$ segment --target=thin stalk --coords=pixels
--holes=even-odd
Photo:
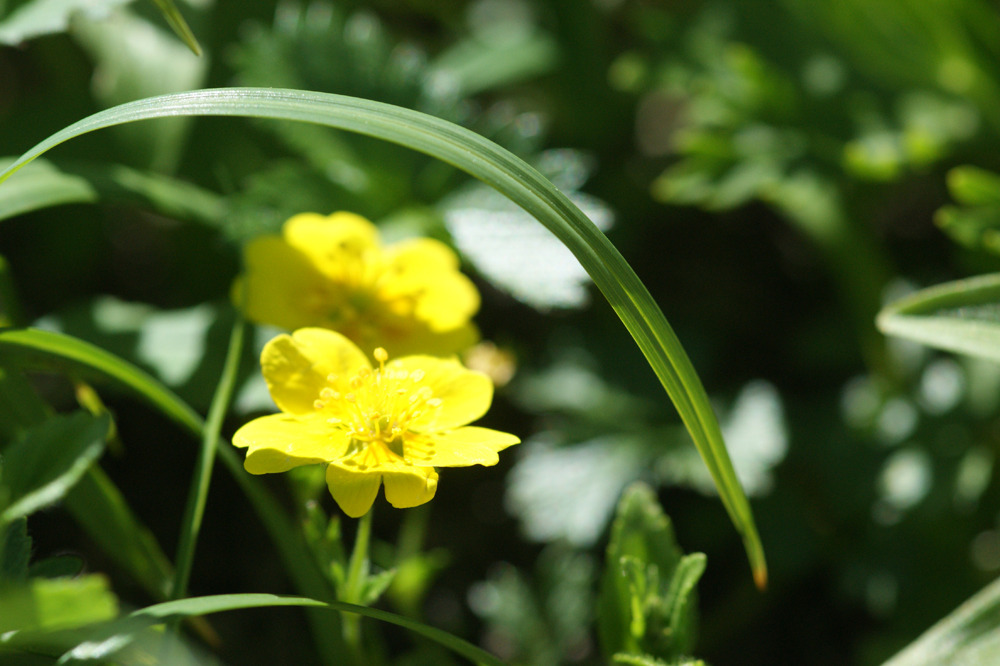
[[[234,324],[222,374],[211,404],[202,433],[200,454],[196,462],[182,524],[176,560],[175,576],[169,598],[173,600],[186,596],[196,544],[202,521],[222,424],[233,394],[243,347],[245,324],[241,315],[237,314],[237,319]]]
[[[362,605],[362,590],[368,567],[368,557],[373,509],[371,509],[359,519],[359,521],[352,553],[350,558],[346,580],[341,596],[341,601],[353,604]],[[363,663],[361,643],[360,622],[360,615],[350,614],[344,616],[343,630],[345,641],[353,652],[358,663]]]

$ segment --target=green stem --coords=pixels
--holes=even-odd
[[[341,595],[341,601],[354,604],[362,605],[362,590],[368,567],[368,551],[370,539],[372,518],[374,509],[370,509],[359,521],[353,549],[349,563],[347,576]],[[355,655],[357,663],[364,663],[361,645],[360,622],[360,616],[352,614],[344,617],[343,631],[345,640]]]
[[[222,424],[234,391],[243,345],[245,322],[238,314],[231,335],[229,347],[222,374],[210,407],[202,433],[201,448],[194,471],[184,515],[176,559],[176,569],[169,599],[178,599],[186,596],[196,544],[202,521]]]

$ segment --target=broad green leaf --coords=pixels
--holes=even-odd
[[[986,666],[1000,662],[1000,581],[994,581],[928,630],[914,642],[884,664],[884,666],[936,666],[942,664],[953,666]]]
[[[108,581],[101,575],[88,575],[75,578],[33,579],[25,584],[0,588],[0,633],[8,632],[65,629],[109,620],[115,617],[118,611],[117,600],[108,588]],[[10,637],[5,636],[0,641],[0,652]]]
[[[1000,361],[1000,274],[991,274],[974,278],[947,283],[916,292],[885,307],[878,316],[877,325],[883,333],[905,338],[941,349]]]
[[[37,160],[17,173],[0,191],[0,220],[52,206],[71,203],[120,202],[145,206],[167,216],[215,225],[219,224],[225,213],[225,205],[218,195],[182,181],[118,165],[75,163],[53,163],[46,160]],[[13,157],[2,157],[0,166],[7,167],[15,161]]]
[[[0,515],[0,524],[20,518],[61,500],[103,451],[110,420],[108,416],[94,417],[81,411],[70,416],[52,416],[40,425],[30,428],[5,451],[0,482],[9,491],[8,504]]]
[[[720,497],[744,542],[758,586],[766,583],[766,563],[750,508],[725,448],[719,426],[702,384],[680,343],[652,297],[624,259],[598,228],[566,197],[534,169],[509,152],[469,130],[431,116],[377,102],[315,92],[275,89],[232,88],[188,92],[136,101],[97,113],[60,131],[31,149],[0,175],[1,182],[36,157],[67,140],[95,130],[145,119],[185,115],[263,117],[316,123],[379,138],[434,156],[463,170],[500,191],[550,229],[572,251],[621,318],[671,398],[719,488]]]

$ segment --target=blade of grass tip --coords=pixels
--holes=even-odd
[[[187,23],[180,12],[171,0],[153,0],[174,32],[189,48],[196,55],[201,57],[202,53],[200,45]]]
[[[222,424],[235,388],[243,346],[246,326],[242,318],[238,314],[232,330],[222,373],[201,434],[201,446],[194,470],[188,498],[183,518],[176,559],[175,575],[170,598],[177,599],[186,596],[197,540],[203,517]]]
[[[743,540],[757,584],[762,587],[766,580],[766,562],[749,503],[739,483],[724,444],[718,423],[698,376],[666,318],[635,273],[614,246],[583,212],[536,170],[505,149],[471,131],[441,119],[391,105],[337,95],[293,90],[233,88],[195,91],[134,101],[93,115],[63,129],[35,146],[0,174],[0,182],[32,159],[68,139],[105,127],[157,117],[184,115],[259,117],[315,123],[386,140],[432,156],[458,168],[498,190],[546,226],[572,251],[626,326],[669,395],[714,480],[724,506]]]

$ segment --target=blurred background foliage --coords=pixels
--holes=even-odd
[[[699,639],[683,649],[716,664],[881,664],[1000,571],[1000,488],[994,471],[1000,435],[1000,368],[881,336],[873,323],[882,303],[920,287],[997,269],[1000,225],[1000,34],[1000,10],[986,0],[789,0],[782,2],[604,0],[178,1],[204,53],[197,58],[170,30],[152,2],[0,1],[0,155],[17,156],[41,138],[96,110],[139,97],[200,87],[243,85],[297,88],[360,96],[416,109],[468,126],[535,164],[603,227],[663,307],[714,399],[734,462],[753,504],[772,573],[766,593],[754,590],[741,550],[697,454],[651,373],[604,301],[591,303],[586,276],[555,239],[519,210],[441,162],[389,144],[310,125],[236,119],[164,119],[117,128],[69,143],[22,175],[62,179],[62,205],[25,212],[0,194],[0,244],[19,298],[4,298],[5,316],[73,334],[138,363],[204,411],[221,368],[231,317],[225,306],[242,242],[303,211],[349,210],[370,217],[389,239],[423,233],[453,243],[484,294],[478,324],[493,346],[477,349],[476,363],[504,381],[487,422],[526,440],[497,467],[449,474],[433,503],[409,516],[378,511],[375,562],[399,571],[385,603],[469,638],[515,664],[602,663],[594,609],[615,507],[629,482],[640,478],[655,487],[683,549],[708,555],[699,586]],[[107,451],[101,465],[168,552],[172,552],[191,462],[175,428],[126,397],[106,395],[123,446]],[[291,590],[266,538],[228,476],[215,480],[191,587],[196,593]],[[302,617],[290,610],[213,617],[221,657],[232,663],[314,663]],[[45,557],[71,551],[89,571],[109,571],[120,598],[146,604],[149,592],[108,566],[108,555],[66,514],[53,510],[31,516],[32,552]],[[304,473],[289,493],[282,479],[267,479],[319,534],[327,529],[322,487]],[[268,406],[251,349],[230,429]],[[402,632],[386,631],[385,652],[437,664]],[[40,388],[57,407],[72,404],[72,388],[43,375]],[[256,349],[273,333],[257,330]]]

